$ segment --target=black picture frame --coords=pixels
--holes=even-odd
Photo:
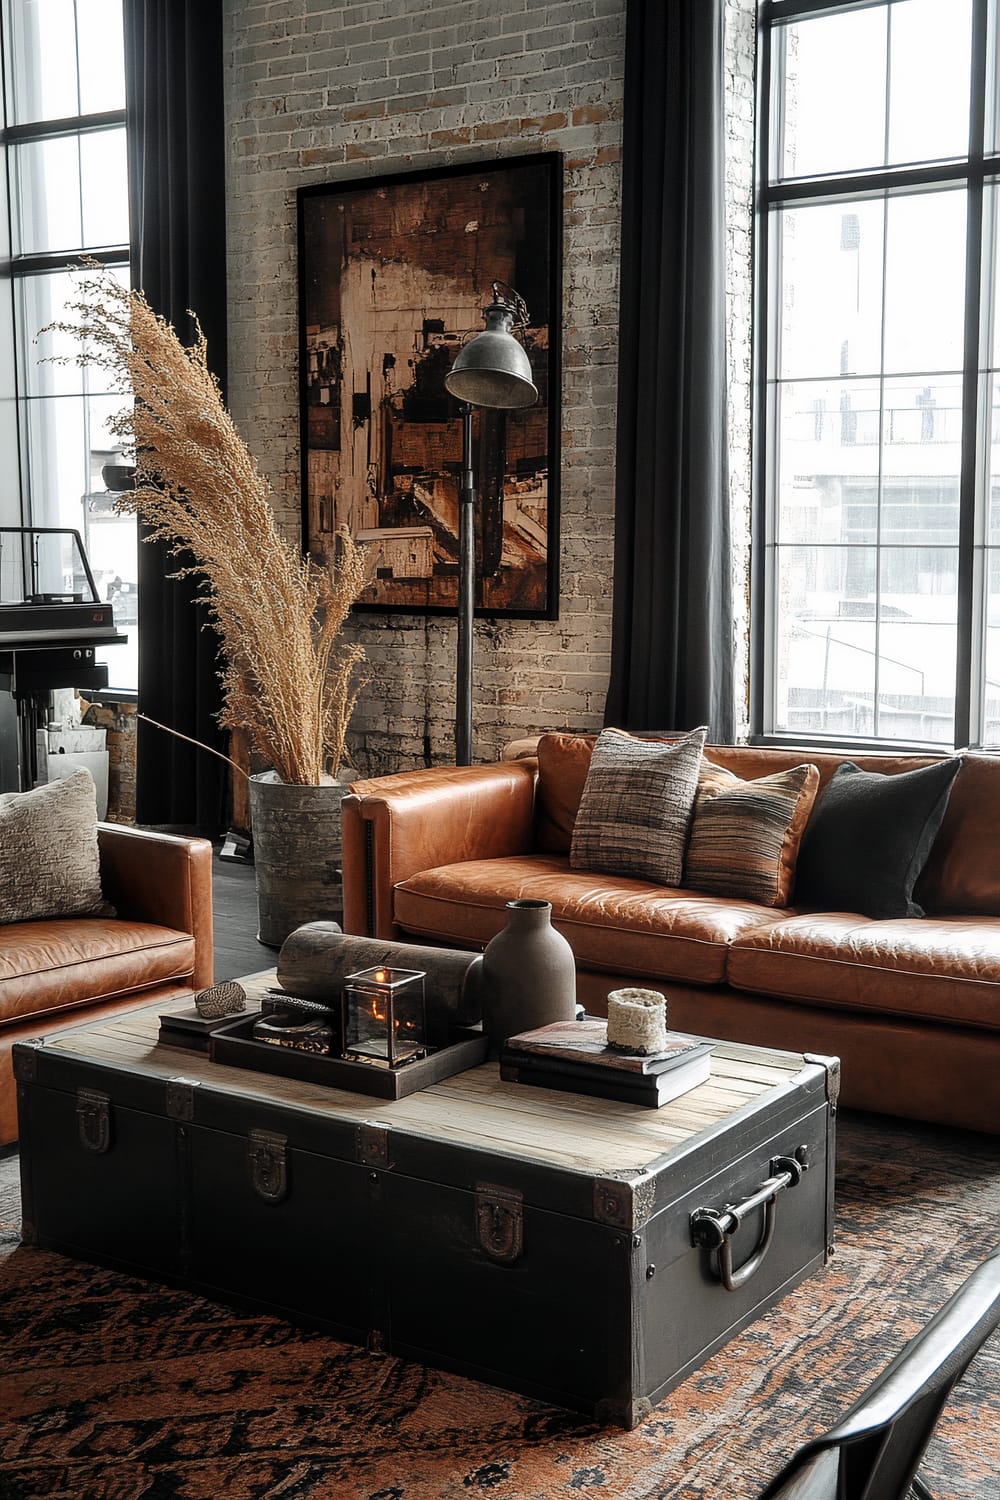
[[[562,156],[555,151],[517,157],[306,186],[297,192],[303,548],[320,561],[332,554],[340,526],[376,548],[373,582],[355,608],[446,615],[457,608],[457,533],[462,440],[459,406],[442,383],[460,346],[483,327],[482,309],[490,303],[495,279],[515,288],[528,305],[528,326],[520,331],[540,397],[534,407],[514,412],[475,410],[474,460],[478,494],[476,509],[476,615],[518,618],[558,619],[561,340]]]

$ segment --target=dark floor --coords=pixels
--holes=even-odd
[[[220,859],[217,846],[213,861],[213,893],[215,956],[215,981],[242,976],[273,967],[276,963],[278,950],[257,941],[256,935],[258,931],[254,866],[250,864]]]

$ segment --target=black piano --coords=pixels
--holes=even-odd
[[[17,783],[22,790],[34,785],[36,769],[35,730],[43,724],[49,695],[55,688],[72,688],[96,693],[108,685],[108,668],[95,660],[98,647],[125,643],[129,637],[116,629],[112,603],[100,600],[80,533],[68,528],[0,527],[0,690],[10,694],[17,711]],[[2,757],[8,766],[11,760],[9,753]]]

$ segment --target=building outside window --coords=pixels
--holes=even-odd
[[[45,362],[44,356],[76,353],[72,340],[37,333],[51,321],[73,316],[67,307],[75,292],[71,269],[83,253],[109,266],[128,284],[129,241],[122,0],[2,0],[3,96],[2,168],[9,211],[0,261],[0,448],[6,480],[0,491],[0,526],[72,527],[81,534],[101,600],[113,602],[116,625],[129,643],[99,649],[98,657],[109,669],[109,691],[134,692],[137,680],[136,528],[134,518],[118,516],[103,471],[122,462],[121,448],[108,429],[108,418],[122,406],[122,398],[109,393],[101,372]]]
[[[757,350],[754,728],[765,738],[899,743],[943,747],[1000,744],[1000,329],[996,327],[999,263],[996,0],[889,0],[832,6],[823,0],[761,0],[760,19],[761,118],[758,123]]]

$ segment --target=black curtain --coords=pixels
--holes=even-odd
[[[133,285],[143,290],[152,308],[171,322],[185,342],[194,334],[189,310],[195,311],[208,340],[209,364],[225,388],[226,375],[225,171],[221,0],[124,0],[132,271]],[[160,543],[139,542],[139,710],[157,722],[223,752],[226,742],[215,721],[221,702],[217,672],[218,637],[206,627],[207,611],[196,601],[197,581],[167,576],[179,565]],[[137,822],[188,827],[213,837],[225,823],[227,771],[218,758],[140,721],[137,751]]]
[[[707,722],[710,740],[729,742],[734,738],[733,636],[728,495],[724,173],[724,0],[628,0],[625,75],[620,335],[612,672],[604,722],[633,729],[688,729]]]

